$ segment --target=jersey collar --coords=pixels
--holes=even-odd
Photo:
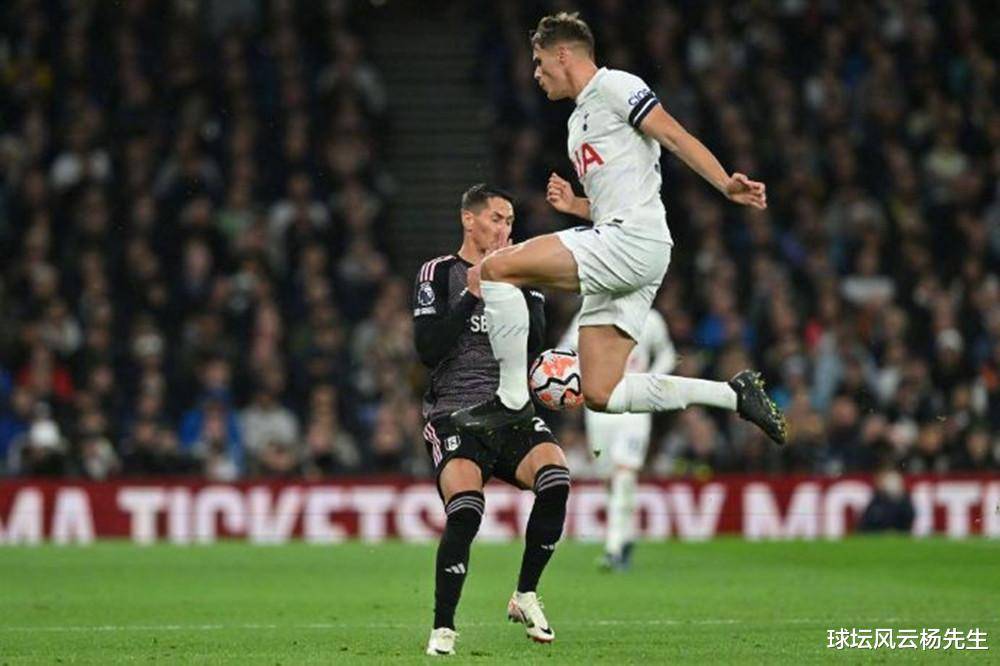
[[[595,86],[597,81],[607,70],[605,67],[601,67],[595,73],[575,99],[575,102],[578,106]]]

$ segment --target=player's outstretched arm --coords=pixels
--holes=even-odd
[[[733,202],[764,210],[767,206],[765,185],[739,173],[728,174],[709,149],[681,126],[679,122],[663,109],[661,105],[656,105],[642,121],[639,127],[642,132],[654,139],[677,156],[696,172]]]
[[[590,217],[590,207],[588,198],[575,196],[571,184],[553,172],[550,176],[547,186],[546,199],[557,211],[573,215],[589,221]]]

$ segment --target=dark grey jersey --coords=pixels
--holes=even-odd
[[[453,254],[426,262],[417,276],[414,298],[414,323],[417,351],[422,361],[431,369],[429,385],[423,401],[424,418],[432,420],[487,399],[496,391],[499,381],[499,367],[491,348],[487,332],[483,303],[467,291],[467,271],[472,265]],[[544,335],[544,296],[535,290],[524,290],[530,316],[529,353],[538,353]]]

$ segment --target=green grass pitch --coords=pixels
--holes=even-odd
[[[634,570],[623,575],[601,574],[594,568],[598,545],[561,544],[539,588],[558,640],[550,646],[536,645],[503,617],[519,564],[520,546],[476,544],[458,618],[458,661],[476,663],[682,663],[935,662],[945,658],[984,663],[1000,658],[1000,542],[857,538],[839,542],[750,543],[726,538],[709,542],[639,544]],[[431,617],[434,546],[397,543],[255,547],[238,543],[182,547],[104,543],[87,548],[0,548],[0,664],[45,663],[218,663],[261,664],[422,662]],[[828,628],[946,628],[988,631],[989,652],[856,650],[837,652],[826,647]]]

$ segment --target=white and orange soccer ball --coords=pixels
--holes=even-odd
[[[529,373],[529,386],[534,396],[548,409],[559,410],[578,408],[584,403],[578,355],[575,351],[563,349],[550,349],[541,353],[531,366]]]

